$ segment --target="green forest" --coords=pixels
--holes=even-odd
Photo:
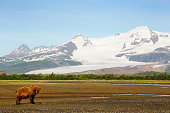
[[[11,75],[4,73],[0,74],[0,80],[170,80],[170,76],[169,74],[165,72],[166,73],[149,72],[144,72],[146,73],[141,73],[134,75],[129,75],[121,74],[123,75],[109,74],[100,75],[96,74],[89,74],[73,75],[67,75],[53,74],[55,73],[49,74],[45,74],[47,75],[41,74],[9,74]]]

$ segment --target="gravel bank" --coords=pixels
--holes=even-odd
[[[17,105],[11,104],[7,106],[5,105],[1,105],[0,108],[0,112],[3,113],[24,113],[22,112],[31,113],[45,113],[50,112],[48,113],[65,112],[69,113],[73,112],[77,112],[81,113],[88,112],[95,112],[99,113],[104,112],[114,112],[118,113],[122,112],[131,113],[169,113],[170,111],[170,97],[110,97],[112,98],[94,99],[80,100],[72,101],[68,101],[44,102],[45,103],[38,102],[33,105],[29,103],[24,103],[20,105]]]

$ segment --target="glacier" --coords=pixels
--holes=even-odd
[[[27,73],[40,73],[47,74],[52,73],[61,74],[75,72],[79,72],[83,71],[99,69],[113,67],[133,66],[140,65],[144,65],[154,63],[152,62],[143,62],[129,61],[129,56],[142,54],[146,54],[151,52],[158,48],[169,48],[170,46],[170,33],[163,33],[151,30],[148,26],[141,26],[133,29],[125,33],[119,33],[112,36],[101,38],[90,38],[82,35],[78,35],[76,36],[66,43],[71,42],[75,44],[77,48],[78,49],[75,49],[70,57],[71,57],[71,59],[82,63],[82,65],[74,66],[66,66],[48,69],[38,70],[34,70]]]

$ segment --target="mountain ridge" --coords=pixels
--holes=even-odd
[[[86,65],[96,65],[96,70],[98,66],[102,68],[109,67],[118,66],[139,65],[149,63],[169,63],[170,59],[169,60],[170,50],[170,33],[163,33],[151,30],[148,26],[142,26],[132,29],[125,33],[119,33],[108,37],[100,38],[91,38],[81,35],[77,35],[70,40],[65,43],[58,46],[48,46],[50,47],[42,46],[36,47],[31,49],[25,45],[21,45],[20,47],[16,49],[10,54],[0,58],[0,70],[5,70],[9,67],[17,65],[18,67],[22,64],[27,65],[28,62],[29,65],[44,62],[42,65],[48,65],[46,66],[40,66],[35,69],[33,67],[29,70],[24,71],[24,73],[30,71],[41,69],[55,68],[63,66]],[[9,71],[5,71],[10,73],[10,68]],[[52,67],[49,67],[51,63]]]

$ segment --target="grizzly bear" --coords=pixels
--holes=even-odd
[[[30,98],[30,102],[33,104],[35,104],[34,99],[37,93],[38,94],[40,92],[41,88],[37,86],[33,86],[35,85],[28,87],[23,87],[19,88],[16,92],[16,105],[20,104],[21,100],[29,97]]]

